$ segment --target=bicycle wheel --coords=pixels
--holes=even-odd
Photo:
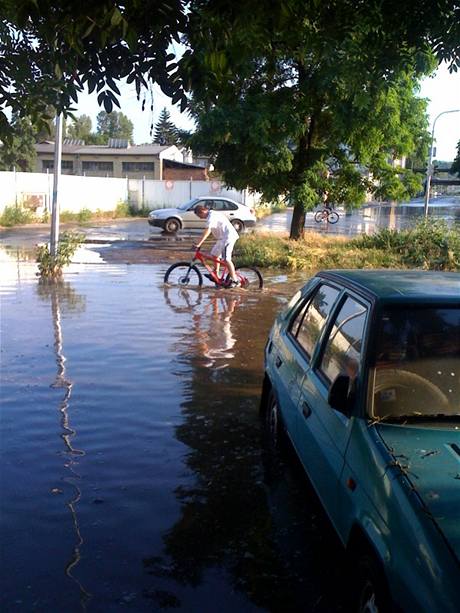
[[[315,222],[320,223],[324,220],[327,214],[326,213],[324,210],[321,210],[316,212],[314,217],[315,221]]]
[[[245,289],[263,289],[263,278],[260,272],[257,268],[253,267],[242,266],[235,268],[237,276],[241,283],[241,287]]]
[[[164,276],[164,282],[172,286],[193,287],[200,287],[203,281],[201,273],[197,267],[186,262],[179,262],[169,267]]]
[[[339,216],[337,212],[333,211],[332,211],[328,213],[327,218],[328,223],[335,224],[339,220]]]

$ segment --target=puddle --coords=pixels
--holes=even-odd
[[[289,459],[271,460],[262,446],[258,413],[265,341],[274,316],[302,283],[298,276],[293,280],[276,273],[267,274],[267,291],[235,294],[208,289],[177,292],[161,284],[166,265],[106,265],[97,259],[73,265],[58,284],[38,283],[35,265],[4,251],[1,255],[2,415],[2,499],[2,572],[1,607],[3,611],[177,611],[339,611],[339,590],[332,594],[328,583],[340,574],[341,552],[297,464]]]

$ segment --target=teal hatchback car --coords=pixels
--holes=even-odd
[[[262,408],[268,433],[276,443],[281,432],[286,432],[301,462],[350,558],[353,611],[460,612],[460,274],[439,272],[350,270],[320,272],[310,280],[276,319],[266,345]]]

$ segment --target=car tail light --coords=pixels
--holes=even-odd
[[[255,216],[255,209],[251,208],[250,209],[250,213]]]

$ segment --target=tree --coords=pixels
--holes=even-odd
[[[454,160],[450,169],[451,174],[458,174],[456,175],[460,177],[460,140],[457,145],[457,154]]]
[[[190,44],[196,50],[191,67],[194,73],[192,110],[199,126],[193,140],[195,148],[215,157],[215,166],[229,184],[241,189],[248,186],[270,200],[283,196],[294,206],[291,237],[297,239],[303,235],[305,214],[324,199],[349,205],[362,203],[367,191],[398,200],[417,190],[421,183],[414,175],[392,165],[393,160],[413,151],[418,140],[427,128],[426,103],[414,96],[418,77],[431,71],[434,66],[432,55],[406,51],[408,57],[398,58],[385,37],[376,44],[377,31],[366,6],[350,1],[314,3],[313,8],[302,0],[292,0],[272,10],[263,2],[246,15],[244,3],[225,9],[224,4],[206,3],[191,16]]]
[[[73,118],[73,120],[68,124],[67,129],[67,137],[75,139],[79,139],[84,140],[85,144],[89,144],[93,142],[92,125],[92,121],[89,115],[82,114],[81,116]]]
[[[149,0],[125,2],[120,0],[101,0],[91,3],[74,0],[2,0],[0,29],[0,106],[34,119],[46,118],[49,105],[67,114],[84,86],[98,93],[98,102],[109,113],[118,102],[119,91],[116,83],[123,78],[135,83],[138,96],[156,81],[164,93],[184,109],[187,104],[186,91],[192,83],[202,83],[202,75],[194,68],[194,55],[210,69],[225,72],[225,55],[221,50],[233,33],[233,27],[247,32],[254,25],[264,37],[275,35],[273,43],[278,44],[277,30],[280,25],[286,30],[280,19],[295,17],[296,0],[250,2],[218,0]],[[446,60],[454,71],[460,66],[460,0],[418,0],[415,4],[393,0],[323,0],[319,2],[302,2],[310,13],[304,17],[315,22],[317,11],[331,26],[325,32],[329,43],[338,38],[344,38],[359,50],[361,41],[369,50],[380,49],[380,54],[370,53],[377,60],[376,69],[385,66],[389,70],[415,50],[425,53],[433,49],[439,61]],[[224,35],[215,47],[195,45],[186,50],[179,61],[169,50],[172,42],[180,42],[183,33],[191,40],[189,26],[204,10],[214,16],[214,21],[208,19],[205,27]],[[5,112],[0,110],[0,139],[4,140],[12,134]],[[271,27],[259,28],[261,14]],[[291,28],[295,30],[302,22],[290,21]],[[233,47],[233,53],[238,55],[238,49]],[[244,48],[248,42],[241,38]]]
[[[14,135],[0,146],[0,170],[5,170],[10,171],[15,168],[21,171],[34,171],[36,159],[35,142],[35,129],[29,118],[25,117],[21,117],[17,114],[14,114],[11,123],[11,133]]]
[[[105,142],[110,138],[115,138],[126,139],[130,142],[132,142],[133,136],[133,125],[129,118],[121,112],[113,111],[110,114],[105,111],[100,111],[97,116],[97,133],[102,141]]]
[[[155,126],[154,135],[154,142],[164,145],[174,145],[178,143],[179,139],[178,131],[175,125],[170,119],[170,114],[165,107],[161,112],[158,120]]]
[[[157,82],[165,94],[185,106],[184,83],[173,54],[169,52],[172,42],[178,42],[187,22],[183,0],[149,0],[125,2],[118,0],[102,0],[90,3],[77,0],[2,0],[2,19],[0,23],[0,108],[9,108],[23,116],[28,115],[35,119],[48,119],[47,107],[52,106],[59,112],[68,113],[86,85],[90,92],[97,90],[99,103],[109,113],[118,102],[119,90],[116,83],[123,78],[135,83],[138,96],[148,85]],[[11,132],[6,113],[2,110],[0,114],[0,139],[8,138]]]
[[[187,147],[191,147],[192,135],[194,134],[189,130],[187,130],[178,128],[177,130],[178,142],[177,144],[181,146]]]

